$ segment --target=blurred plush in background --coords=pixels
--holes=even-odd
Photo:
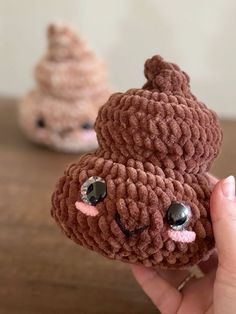
[[[48,28],[48,51],[35,68],[35,75],[37,87],[28,93],[25,97],[19,104],[19,122],[26,135],[35,142],[46,145],[55,149],[68,152],[81,152],[88,151],[97,147],[96,135],[93,128],[99,107],[106,101],[110,94],[106,66],[89,49],[86,44],[73,29],[66,25],[53,23]]]

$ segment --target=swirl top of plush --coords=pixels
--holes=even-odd
[[[78,33],[73,30],[69,25],[53,23],[49,25],[47,32],[48,42],[48,47],[47,52],[35,68],[35,77],[41,89],[57,97],[71,100],[76,99],[80,99],[92,97],[94,101],[103,92],[107,92],[108,87],[107,76],[107,70],[105,65],[88,46],[86,42],[82,39]]]
[[[36,87],[26,95],[19,105],[19,119],[21,127],[27,136],[34,141],[54,148],[58,150],[75,152],[80,151],[89,151],[97,147],[96,135],[93,128],[99,107],[101,106],[111,93],[107,75],[107,70],[105,64],[89,49],[87,45],[76,32],[70,27],[64,24],[51,23],[47,30],[48,44],[47,51],[35,68]]]
[[[131,89],[124,93],[113,94],[104,106],[100,109],[95,126],[100,148],[94,153],[83,156],[77,163],[70,166],[58,183],[52,199],[52,215],[68,237],[77,243],[100,253],[110,258],[132,263],[138,263],[149,267],[184,268],[197,263],[209,255],[214,246],[214,240],[209,212],[209,202],[212,186],[206,173],[219,152],[222,140],[222,134],[216,114],[210,110],[191,93],[188,75],[176,65],[165,61],[159,56],[155,56],[145,62],[146,84],[140,89]]]

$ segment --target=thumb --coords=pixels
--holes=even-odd
[[[211,216],[213,225],[213,229],[216,243],[216,247],[218,251],[219,262],[223,267],[231,272],[236,273],[236,209],[235,186],[235,179],[233,176],[229,176],[229,177],[218,182],[214,188],[212,193],[210,205]]]

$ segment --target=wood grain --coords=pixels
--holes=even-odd
[[[56,153],[30,143],[22,135],[17,127],[15,101],[6,99],[0,101],[0,259],[0,314],[73,314],[77,313],[86,314],[100,313],[104,314],[143,313],[156,313],[155,308],[138,286],[132,276],[127,265],[109,260],[76,245],[63,236],[49,215],[50,205],[50,197],[56,180],[61,174],[66,165],[78,159],[78,155],[69,155]],[[236,174],[236,154],[234,140],[234,135],[236,131],[236,121],[221,121],[225,134],[223,152],[214,167],[214,173],[221,177],[231,174]]]

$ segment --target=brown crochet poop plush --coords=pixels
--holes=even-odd
[[[133,89],[126,92],[113,94],[99,112],[95,127],[100,147],[95,153],[83,156],[77,163],[70,166],[58,183],[53,196],[52,214],[67,236],[79,244],[113,259],[140,264],[150,267],[175,268],[184,268],[197,263],[209,255],[214,246],[214,241],[209,212],[209,202],[212,186],[206,174],[219,151],[222,140],[222,134],[216,114],[210,110],[191,93],[187,74],[181,71],[177,65],[165,62],[160,56],[155,56],[145,62],[145,74],[147,82],[142,89]]]

